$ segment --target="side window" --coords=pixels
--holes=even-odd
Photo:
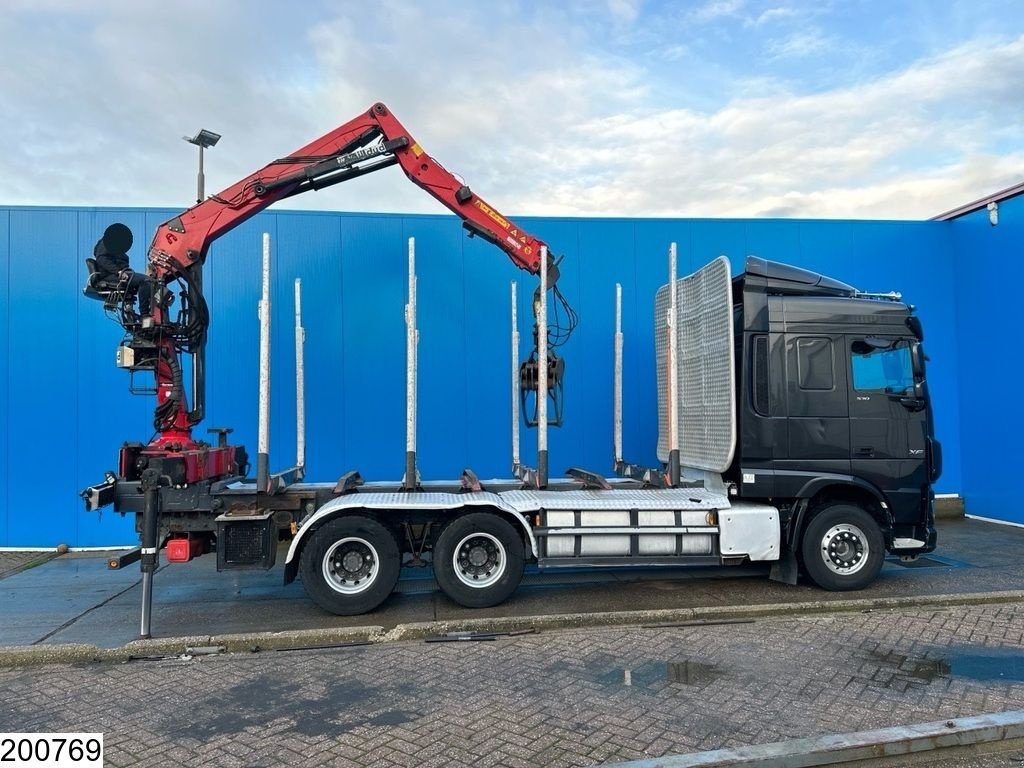
[[[769,357],[768,335],[757,335],[753,337],[752,356],[752,366],[753,374],[751,378],[753,386],[753,407],[756,413],[762,416],[769,416]]]
[[[834,366],[832,341],[828,338],[815,338],[807,337],[797,339],[798,385],[802,390],[832,390],[834,386]]]
[[[852,342],[851,351],[851,368],[854,389],[858,391],[878,391],[890,394],[909,394],[913,389],[913,377],[909,344],[905,341],[892,341],[874,338]]]

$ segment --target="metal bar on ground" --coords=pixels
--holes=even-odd
[[[406,369],[406,445],[404,489],[411,490],[418,486],[418,475],[416,453],[417,396],[417,361],[418,331],[416,323],[416,284],[415,261],[415,238],[408,238],[408,301],[405,307],[407,368]]]
[[[141,546],[130,549],[120,554],[114,555],[108,558],[107,564],[108,570],[118,570],[140,560],[141,556]]]
[[[678,370],[678,301],[677,278],[677,243],[671,242],[669,250],[669,271],[670,303],[668,315],[669,344],[668,348],[669,390],[668,404],[669,466],[669,478],[671,486],[678,486],[680,479],[680,468],[678,422],[679,393]]]
[[[512,400],[511,404],[512,432],[512,469],[514,477],[517,473],[521,464],[520,457],[520,431],[519,408],[520,391],[519,350],[520,339],[517,320],[517,282],[513,280],[511,284],[511,382]]]
[[[296,379],[296,467],[304,472],[305,464],[305,407],[304,384],[304,349],[305,335],[301,315],[301,279],[296,277],[294,285],[295,307],[295,357]]]
[[[622,308],[622,285],[616,282],[615,319],[614,355],[613,404],[613,432],[614,466],[619,468],[623,461],[622,435],[623,425],[622,415],[623,357]]]
[[[257,468],[257,492],[268,492],[269,468],[270,398],[270,328],[271,320],[270,305],[270,268],[271,250],[269,233],[263,233],[262,279],[262,292],[259,304],[260,334],[259,405]]]
[[[538,440],[537,487],[543,489],[548,485],[548,411],[547,407],[548,393],[548,328],[547,324],[548,254],[546,245],[540,248],[540,297],[537,320],[538,376],[537,404]]]

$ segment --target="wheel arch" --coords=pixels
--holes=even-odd
[[[798,552],[805,531],[811,520],[824,508],[830,504],[848,502],[865,510],[878,524],[887,548],[891,546],[893,523],[891,509],[882,493],[870,483],[852,476],[823,476],[809,481],[801,490],[798,496],[804,503],[800,505],[797,516],[789,533],[789,543]]]
[[[498,495],[486,492],[465,494],[381,494],[359,493],[338,497],[327,502],[304,522],[292,540],[285,561],[284,584],[291,583],[297,576],[300,557],[311,533],[331,520],[350,514],[362,514],[370,516],[386,524],[380,512],[398,510],[465,512],[492,512],[517,521],[513,524],[523,535],[524,543],[535,559],[539,556],[539,549],[530,524],[522,514],[505,503]]]

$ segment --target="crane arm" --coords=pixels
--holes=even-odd
[[[203,263],[211,243],[276,201],[312,190],[317,190],[397,164],[408,178],[460,217],[468,231],[501,248],[517,266],[534,274],[540,271],[540,248],[546,244],[508,219],[428,155],[385,105],[377,102],[371,109],[286,157],[274,161],[216,195],[209,197],[157,228],[148,256],[151,275],[165,281],[179,276],[194,265]],[[553,285],[557,278],[556,268],[548,279]],[[549,255],[549,268],[555,267],[555,259]]]
[[[386,106],[379,102],[364,113],[283,158],[277,159],[216,195],[210,196],[158,227],[148,251],[147,272],[152,285],[149,315],[144,318],[123,310],[122,322],[131,340],[126,344],[138,353],[141,363],[133,364],[132,370],[151,369],[155,375],[157,405],[153,423],[159,434],[147,447],[160,454],[194,449],[191,431],[205,416],[205,351],[209,314],[202,288],[202,269],[212,242],[279,200],[339,183],[397,164],[409,179],[460,217],[471,236],[478,235],[502,249],[517,266],[535,275],[540,272],[543,242],[500,213],[428,155]],[[561,421],[561,361],[551,350],[567,340],[575,325],[576,316],[557,287],[558,263],[548,250],[548,285],[562,310],[565,326],[555,323],[549,337],[549,391],[556,406],[552,426]],[[528,425],[535,423],[527,411],[526,392],[538,392],[537,332],[535,327],[534,352],[521,368],[523,406]],[[187,405],[182,354],[192,355],[192,409]],[[176,318],[170,314],[174,299],[172,283],[181,285],[181,303]]]

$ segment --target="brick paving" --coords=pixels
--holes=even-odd
[[[404,642],[361,647],[99,665],[68,665],[0,670],[0,731],[104,731],[108,765],[212,764],[231,767],[297,764],[312,766],[579,766],[923,722],[1024,707],[1024,604],[998,605],[796,617],[737,624],[647,629],[638,627],[554,632],[481,642],[442,643]]]
[[[0,553],[0,579],[16,574],[28,568],[44,563],[57,556],[55,552],[23,551],[5,551]]]

